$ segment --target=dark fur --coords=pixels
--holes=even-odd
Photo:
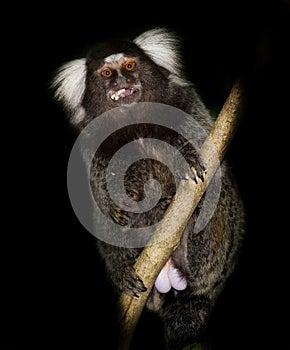
[[[148,308],[158,313],[164,322],[166,343],[169,350],[177,350],[196,341],[206,326],[208,318],[218,296],[222,290],[228,277],[235,265],[243,233],[244,217],[243,206],[228,168],[224,162],[222,166],[222,189],[217,208],[207,227],[196,235],[192,232],[201,203],[187,225],[179,246],[173,254],[172,259],[176,266],[186,278],[188,286],[184,291],[161,294],[154,288],[151,293],[147,304]],[[90,181],[95,199],[105,214],[113,218],[117,223],[134,227],[142,227],[160,221],[176,190],[176,184],[171,174],[160,162],[148,159],[132,165],[126,175],[125,186],[128,194],[136,203],[143,198],[143,184],[151,177],[156,178],[162,186],[162,196],[157,206],[148,212],[139,214],[122,211],[111,200],[107,192],[105,170],[111,157],[120,147],[134,139],[152,137],[166,141],[182,151],[189,164],[195,167],[198,177],[202,178],[204,168],[196,150],[184,145],[186,140],[168,129],[143,124],[125,128],[118,131],[102,144],[95,157],[91,168]],[[169,79],[169,72],[155,63],[134,43],[121,41],[104,45],[91,53],[87,59],[87,71],[85,92],[82,101],[86,116],[76,127],[81,131],[84,126],[104,112],[114,107],[114,101],[107,100],[105,84],[110,84],[97,74],[97,70],[103,63],[104,58],[114,53],[123,52],[127,56],[138,57],[138,69],[130,75],[129,80],[142,82],[142,96],[140,102],[157,102],[171,105],[191,114],[207,131],[211,129],[213,121],[191,84],[182,86]],[[134,271],[133,266],[142,249],[133,249],[117,247],[98,240],[99,253],[103,257],[109,277],[117,291],[137,295],[146,289],[143,283]]]

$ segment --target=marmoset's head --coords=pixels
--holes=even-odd
[[[178,50],[179,42],[175,34],[163,28],[157,28],[145,32],[132,41],[120,40],[113,40],[99,45],[85,58],[70,61],[59,68],[52,83],[56,99],[62,102],[71,115],[71,123],[78,124],[95,117],[108,110],[121,105],[128,105],[138,102],[165,102],[169,95],[168,82],[174,82],[183,86],[185,82],[182,77],[182,65]]]

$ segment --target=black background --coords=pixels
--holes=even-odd
[[[246,240],[238,268],[230,279],[213,315],[209,328],[213,349],[229,349],[262,348],[274,344],[277,348],[283,337],[283,323],[280,312],[286,312],[287,250],[287,197],[281,202],[287,187],[287,159],[283,154],[285,150],[286,122],[289,115],[289,91],[287,45],[289,48],[289,1],[283,0],[270,2],[246,1],[221,2],[197,1],[168,4],[124,2],[69,5],[42,4],[39,8],[19,7],[7,12],[8,27],[3,28],[3,77],[8,78],[4,90],[2,130],[3,222],[1,250],[1,342],[37,345],[39,349],[48,344],[89,344],[81,348],[111,348],[114,336],[112,322],[114,311],[109,287],[95,249],[94,238],[82,227],[71,208],[66,188],[66,166],[74,138],[66,123],[62,110],[54,101],[49,86],[54,70],[66,61],[85,56],[88,49],[101,40],[111,37],[133,37],[154,26],[165,26],[175,30],[182,37],[187,72],[203,99],[214,115],[219,111],[237,77],[242,77],[246,84],[247,108],[227,155],[238,182],[247,212],[248,230]],[[154,348],[151,342],[159,328],[150,327],[150,323],[140,327],[141,343],[137,349]]]

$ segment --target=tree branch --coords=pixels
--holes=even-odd
[[[238,80],[234,85],[225,103],[216,120],[214,125],[203,146],[201,152],[201,156],[206,166],[207,172],[203,183],[201,180],[196,183],[191,179],[181,181],[173,201],[167,210],[161,224],[156,231],[148,245],[144,248],[134,266],[136,272],[143,281],[148,290],[141,294],[138,298],[130,296],[124,293],[120,296],[119,303],[120,336],[119,343],[119,350],[125,350],[129,349],[132,337],[150,292],[159,273],[171,255],[178,245],[183,231],[213,176],[225,155],[227,149],[236,129],[242,106],[242,98],[243,96],[241,84]],[[184,208],[190,208],[190,211],[185,214]],[[213,157],[213,144],[216,153]],[[166,236],[166,240],[159,239]]]

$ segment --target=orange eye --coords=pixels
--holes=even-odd
[[[112,76],[113,72],[110,68],[104,68],[101,73],[103,77],[108,78]]]
[[[136,63],[132,61],[128,62],[127,62],[125,66],[128,71],[133,71],[135,69]]]

